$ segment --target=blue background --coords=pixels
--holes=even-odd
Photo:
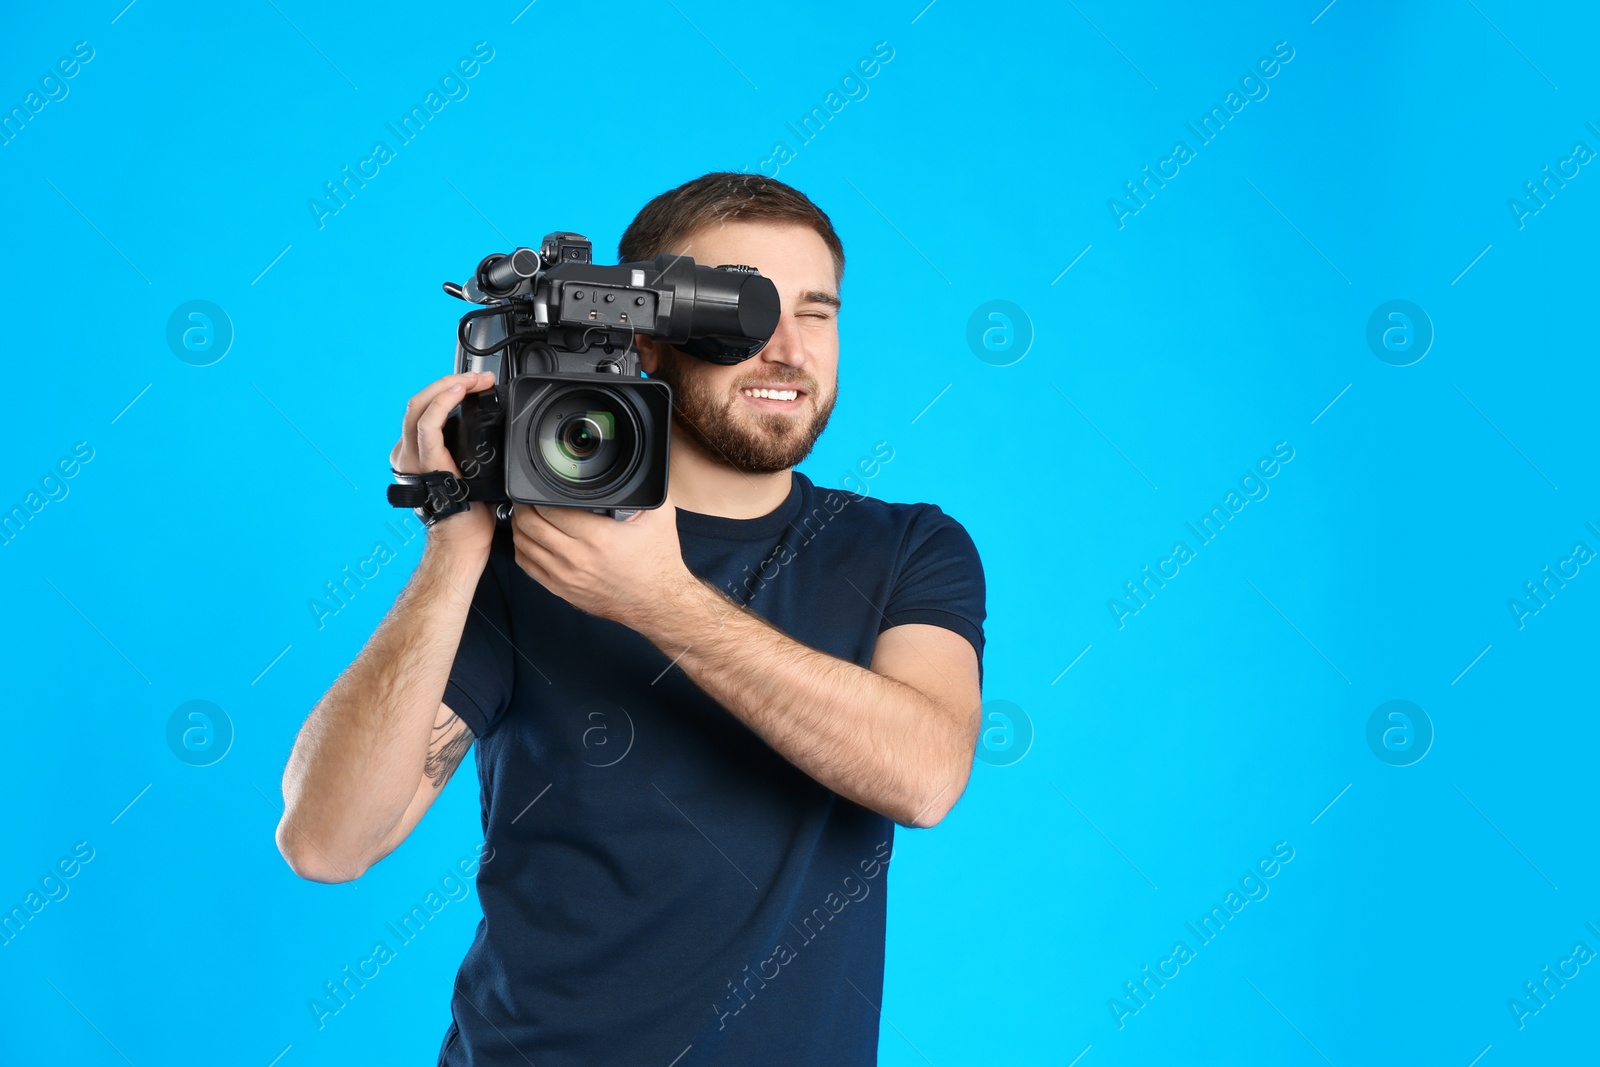
[[[896,450],[870,487],[885,500],[938,502],[974,535],[989,581],[985,699],[996,704],[967,795],[944,823],[897,837],[880,1051],[884,1064],[1545,1064],[1593,1050],[1600,975],[1590,964],[1520,1026],[1508,1001],[1583,943],[1600,950],[1600,894],[1594,827],[1596,567],[1586,566],[1521,626],[1507,602],[1596,534],[1594,256],[1600,171],[1586,164],[1521,224],[1507,201],[1600,135],[1592,10],[1485,0],[1406,4],[970,4],[535,3],[346,5],[285,0],[228,6],[118,1],[11,11],[1,43],[0,108],[11,110],[82,40],[95,55],[0,151],[10,432],[0,460],[0,508],[18,507],[79,441],[94,455],[1,550],[9,724],[0,904],[9,911],[81,840],[95,855],[0,952],[7,1062],[238,1064],[432,1063],[447,1024],[450,982],[479,918],[475,897],[451,904],[337,1015],[318,1024],[308,1004],[481,839],[471,761],[405,845],[352,885],[300,882],[274,849],[282,770],[300,722],[377,626],[421,554],[419,537],[320,630],[307,602],[388,534],[387,459],[407,396],[451,368],[457,305],[438,290],[489,253],[561,228],[587,233],[603,261],[647,198],[708,170],[763,170],[801,188],[832,216],[847,251],[839,408],[803,471],[834,486],[881,440]],[[308,204],[482,40],[495,54],[421,133],[320,227]],[[191,299],[221,306],[235,336],[221,361],[194,367],[167,343],[168,318]],[[1419,305],[1435,337],[1421,361],[1394,367],[1367,344],[1368,318],[1391,299]],[[167,721],[192,699],[221,707],[234,735],[222,760],[196,768],[168,747]],[[1394,767],[1367,742],[1368,718],[1391,699],[1417,704],[1435,735],[1421,761]],[[1281,441],[1295,454],[1210,545],[1186,531]],[[1280,841],[1294,855],[1209,945],[1188,930]],[[883,40],[894,55],[808,144],[789,129]],[[1209,145],[1188,130],[1282,42],[1294,54]],[[1120,627],[1108,602],[1183,539],[1196,556]],[[1182,139],[1195,156],[1132,215],[1107,204]],[[1123,990],[1182,939],[1195,956],[1146,1002]],[[967,341],[973,312],[994,299],[1023,309],[991,337],[1004,357]]]

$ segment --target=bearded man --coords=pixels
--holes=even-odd
[[[637,263],[667,252],[707,264],[750,264],[777,286],[782,309],[777,329],[757,354],[734,366],[705,363],[651,337],[635,337],[644,374],[670,384],[675,402],[667,503],[620,521],[579,508],[516,505],[507,523],[482,503],[433,523],[418,569],[371,640],[307,718],[286,769],[278,847],[297,874],[319,882],[349,881],[400,845],[470,748],[476,743],[484,841],[476,882],[484,917],[457,976],[439,1065],[851,1065],[876,1063],[889,865],[895,828],[936,825],[964,792],[980,725],[985,590],[981,562],[966,529],[932,503],[898,504],[818,485],[793,468],[811,452],[837,401],[843,248],[826,214],[792,186],[758,176],[719,171],[653,198],[623,234],[618,259]],[[390,463],[397,472],[458,471],[440,429],[465,394],[494,386],[487,373],[442,377],[411,398]]]

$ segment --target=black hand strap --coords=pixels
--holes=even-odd
[[[387,486],[387,499],[392,506],[412,508],[425,525],[430,527],[441,519],[471,509],[467,500],[468,486],[455,475],[445,471],[436,471],[418,474],[395,471],[391,468],[396,483]]]

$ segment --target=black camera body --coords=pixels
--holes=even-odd
[[[634,336],[651,335],[705,361],[732,366],[757,353],[772,336],[779,318],[779,298],[773,282],[744,265],[704,266],[687,257],[663,254],[650,261],[605,266],[592,264],[592,244],[580,234],[556,231],[545,236],[538,251],[526,248],[486,257],[466,284],[444,283],[449,294],[484,307],[464,314],[459,324],[456,372],[492,372],[494,389],[467,395],[445,421],[444,440],[464,477],[447,489],[452,501],[484,501],[505,519],[512,503],[581,507],[617,518],[662,505],[667,493],[672,397],[667,383],[643,378]]]

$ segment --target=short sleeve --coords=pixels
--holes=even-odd
[[[923,505],[908,531],[893,589],[879,627],[880,632],[900,624],[919,623],[935,625],[957,632],[970,641],[977,655],[981,685],[983,666],[985,603],[985,579],[976,546],[963,526],[935,505]]]
[[[509,705],[514,679],[514,654],[511,619],[503,572],[506,545],[502,544],[502,533],[509,537],[509,527],[502,523],[488,560],[479,579],[442,700],[472,731],[476,738],[484,738],[500,719]]]

